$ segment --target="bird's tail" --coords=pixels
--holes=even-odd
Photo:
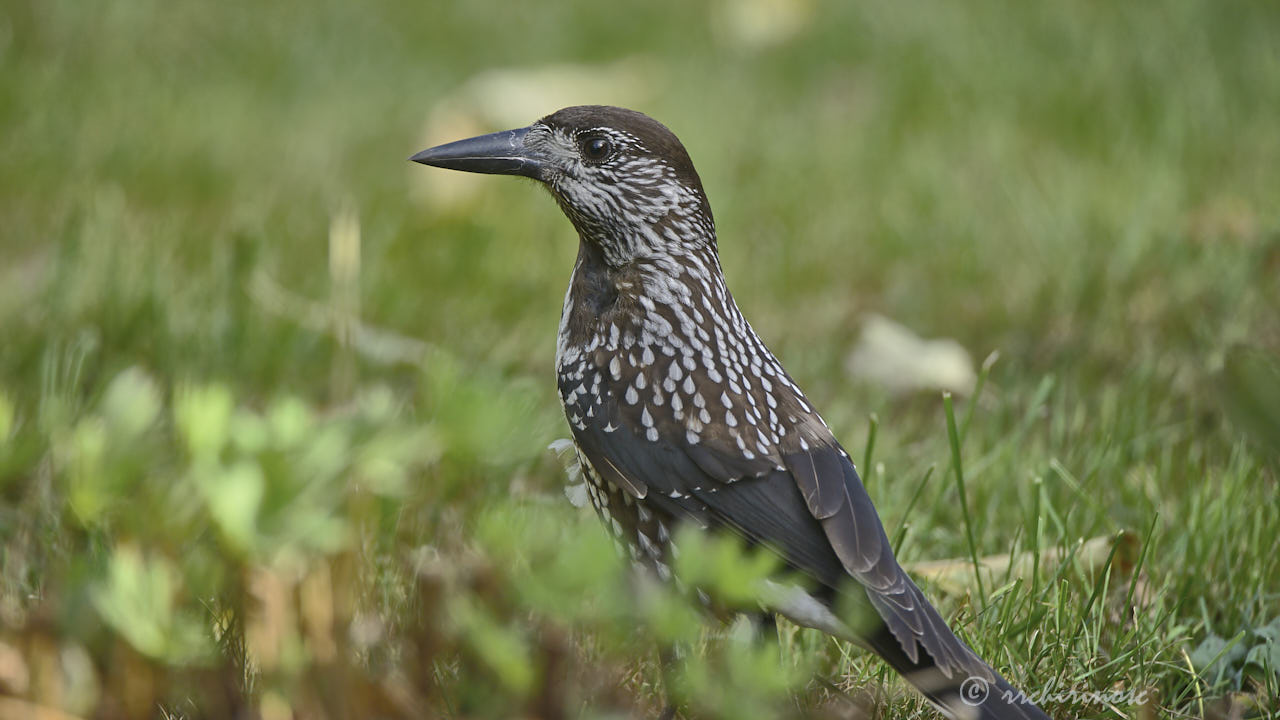
[[[800,625],[816,629],[857,644],[876,653],[913,685],[947,716],[956,720],[1049,720],[1049,716],[1024,694],[978,657],[936,617],[937,625],[945,635],[947,645],[955,651],[948,675],[924,647],[916,646],[916,659],[912,659],[884,620],[877,617],[871,628],[860,623],[861,630],[855,633],[832,609],[838,602],[836,593],[828,587],[811,594],[796,586],[765,583],[767,606]],[[925,612],[937,613],[921,599]]]
[[[979,671],[966,675],[962,672],[953,672],[952,677],[946,676],[926,652],[918,652],[918,661],[910,659],[887,627],[882,626],[880,630],[863,641],[949,717],[959,720],[1049,720],[1048,716],[1019,690],[1013,686],[993,669],[984,665]]]

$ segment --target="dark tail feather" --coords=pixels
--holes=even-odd
[[[984,666],[984,671],[991,679],[984,678],[981,671],[968,677],[962,672],[953,673],[953,677],[948,678],[924,651],[919,652],[919,661],[912,661],[903,651],[899,642],[887,628],[882,626],[876,634],[865,641],[869,646],[949,717],[959,720],[1049,720],[1049,716],[1041,710],[1022,693],[992,669]]]

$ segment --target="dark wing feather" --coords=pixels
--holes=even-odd
[[[790,565],[833,590],[843,590],[849,576],[857,580],[888,629],[912,661],[918,660],[921,645],[949,678],[958,673],[989,675],[989,668],[957,639],[896,561],[881,522],[847,454],[832,439],[821,445],[775,457],[757,455],[749,458],[708,432],[695,444],[676,428],[658,424],[656,441],[634,432],[635,423],[620,417],[620,408],[609,392],[586,421],[572,425],[577,446],[596,471],[637,498],[700,524],[730,528],[752,542],[776,549]]]

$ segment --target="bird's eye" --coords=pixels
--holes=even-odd
[[[583,156],[588,160],[595,161],[601,161],[607,158],[613,151],[613,145],[611,141],[602,137],[589,137],[582,141],[580,145]]]

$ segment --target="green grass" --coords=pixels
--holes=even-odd
[[[263,716],[599,717],[654,710],[662,703],[654,642],[678,640],[694,648],[672,681],[692,717],[842,713],[834,687],[891,718],[928,715],[877,660],[784,623],[777,647],[701,620],[679,596],[630,591],[593,519],[567,506],[562,467],[544,448],[566,432],[551,382],[554,330],[576,242],[553,202],[529,184],[490,177],[460,206],[424,204],[419,184],[430,170],[404,161],[421,146],[430,111],[486,69],[640,59],[646,82],[617,92],[677,131],[697,164],[716,212],[724,267],[740,304],[855,457],[905,562],[1059,550],[1123,530],[1139,539],[1140,555],[1115,574],[1046,561],[1018,580],[999,576],[956,596],[933,588],[960,633],[998,667],[1060,717],[1215,717],[1232,703],[1273,718],[1280,703],[1280,561],[1276,556],[1280,319],[1280,44],[1280,8],[1268,3],[801,2],[798,34],[761,47],[733,40],[730,3],[304,3],[16,2],[0,18],[0,697],[98,717],[225,717],[248,705]],[[977,400],[891,395],[845,370],[863,315],[885,314],[927,336],[955,337],[977,357],[1000,351]],[[364,323],[416,342],[398,360],[375,359],[328,327],[357,312]],[[330,268],[329,231],[356,217],[360,262]],[[1070,699],[1067,692],[1150,691],[1147,709]],[[756,571],[728,560],[710,583],[737,597]],[[319,324],[269,300],[263,286],[315,303]]]

